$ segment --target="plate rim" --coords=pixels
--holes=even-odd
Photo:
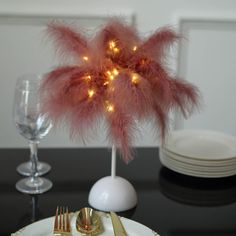
[[[208,163],[197,162],[185,161],[188,160],[180,157],[181,158],[179,158],[171,153],[164,151],[166,150],[160,149],[160,153],[162,153],[165,157],[171,161],[175,162],[182,165],[182,164],[187,166],[190,167],[203,168],[201,169],[208,168],[211,170],[217,169],[221,171],[221,170],[224,171],[236,169],[236,161],[235,163],[229,162],[228,164],[222,163],[216,163],[216,166],[214,162]]]
[[[181,155],[173,152],[169,150],[164,147],[160,147],[159,150],[168,155],[178,160],[179,160],[178,158],[182,159],[181,160],[189,160],[189,161],[185,163],[195,163],[197,165],[204,165],[209,166],[207,165],[212,165],[212,163],[222,166],[222,165],[226,166],[231,165],[236,165],[236,157],[229,159],[202,159],[194,158],[187,156]],[[184,162],[186,161],[182,161]]]
[[[166,156],[165,156],[161,159],[165,159],[164,161],[168,162],[170,165],[175,167],[176,166],[178,168],[182,168],[188,171],[192,171],[202,173],[213,174],[213,175],[218,173],[221,174],[226,174],[235,173],[236,175],[236,168],[234,168],[226,170],[217,170],[211,169],[207,170],[206,168],[204,169],[194,169],[194,166],[185,166],[183,162],[183,166],[182,163],[177,163],[173,161]]]
[[[206,135],[211,135],[224,137],[229,139],[233,142],[235,143],[235,147],[236,147],[236,137],[232,135],[226,134],[222,132],[204,129],[183,129],[179,130],[175,130],[170,133],[166,138],[163,145],[161,146],[165,149],[175,154],[185,157],[197,160],[208,161],[217,161],[232,160],[236,158],[236,148],[233,149],[235,149],[235,155],[231,155],[225,156],[222,158],[218,158],[200,157],[192,155],[187,155],[184,153],[182,153],[177,150],[176,149],[173,144],[175,141],[175,140],[183,137],[189,135],[200,135],[200,134],[205,136]]]
[[[190,176],[206,178],[221,178],[228,177],[236,175],[236,169],[234,174],[232,171],[231,173],[225,173],[221,175],[205,173],[199,173],[199,171],[187,170],[183,168],[174,166],[173,165],[168,163],[168,160],[166,163],[165,157],[162,156],[162,153],[160,156],[160,160],[163,165],[167,168],[171,169],[173,171],[178,173],[183,174]]]

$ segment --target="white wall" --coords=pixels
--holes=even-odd
[[[56,61],[52,54],[50,46],[45,46],[41,39],[44,23],[52,16],[70,17],[82,19],[91,16],[95,16],[95,20],[104,19],[99,17],[109,16],[114,14],[130,16],[135,15],[136,26],[143,35],[147,34],[161,26],[173,24],[180,27],[183,32],[189,35],[189,41],[181,47],[178,68],[178,72],[186,79],[198,85],[203,92],[205,100],[205,107],[200,116],[196,115],[183,124],[181,120],[177,120],[177,127],[192,128],[192,127],[218,129],[236,135],[236,129],[233,121],[236,120],[236,113],[233,108],[236,97],[234,93],[236,75],[234,68],[235,54],[235,40],[236,32],[234,15],[236,15],[236,0],[230,0],[161,0],[137,1],[131,0],[121,0],[117,1],[107,0],[92,1],[88,0],[42,0],[38,1],[26,0],[0,0],[0,70],[1,74],[0,85],[0,107],[1,111],[0,118],[0,147],[19,147],[26,146],[25,140],[18,135],[11,120],[11,114],[15,79],[20,74],[26,72],[44,72]],[[57,147],[72,146],[83,146],[83,144],[69,140],[67,130],[56,130],[43,140],[41,146]],[[146,126],[142,129],[143,135],[137,140],[136,144],[142,146],[156,146],[158,142],[150,132],[151,128]],[[88,146],[100,146],[108,145],[101,131],[101,136],[92,141]],[[221,104],[215,106],[213,110],[210,109],[216,98],[220,97],[223,92],[229,95],[229,99],[222,95]],[[216,36],[222,38],[224,43],[214,41],[214,33],[211,29],[215,27]],[[200,25],[200,29],[194,24],[203,18],[205,23]],[[209,65],[203,62],[200,58],[208,56]],[[207,47],[203,50],[203,46],[211,45],[211,41],[215,42],[211,48]],[[223,54],[225,56],[219,62],[215,61],[218,55],[220,59]],[[39,53],[31,59],[34,50]],[[216,22],[227,23],[218,27]],[[219,54],[213,52],[220,47]],[[229,22],[234,22],[229,30]],[[225,118],[220,118],[220,114],[224,114]],[[207,26],[209,19],[212,24]],[[205,73],[198,73],[202,69]],[[200,41],[205,37],[206,41]],[[50,58],[45,56],[51,54]],[[185,20],[187,24],[182,24]]]

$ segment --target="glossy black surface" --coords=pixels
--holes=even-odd
[[[158,149],[154,148],[137,148],[136,159],[127,165],[118,159],[117,168],[117,174],[129,180],[134,186],[137,191],[138,197],[138,204],[136,208],[119,214],[146,225],[159,233],[163,236],[227,236],[236,235],[236,176],[232,177],[217,179],[205,179],[190,177],[175,173],[161,166],[158,156]],[[75,211],[85,206],[88,206],[88,193],[94,182],[99,179],[110,174],[110,150],[106,149],[39,149],[39,159],[47,162],[52,166],[52,170],[46,177],[50,179],[54,184],[52,189],[48,192],[38,196],[30,196],[19,193],[15,188],[15,183],[22,177],[16,173],[16,166],[24,161],[28,160],[29,150],[25,149],[0,149],[0,208],[1,212],[0,217],[0,235],[4,236],[16,231],[22,227],[34,221],[54,215],[55,211],[57,205],[68,205],[71,211]]]

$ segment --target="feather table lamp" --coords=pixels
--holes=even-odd
[[[100,122],[100,120],[105,119],[108,139],[112,147],[112,174],[109,178],[103,179],[95,184],[90,192],[89,199],[90,204],[96,208],[108,211],[112,210],[117,211],[126,210],[135,206],[137,202],[137,197],[134,189],[128,181],[115,175],[115,168],[116,148],[118,148],[125,163],[129,163],[133,158],[132,146],[135,132],[138,128],[137,121],[151,120],[162,140],[164,139],[169,123],[168,115],[171,110],[179,110],[186,118],[198,105],[199,93],[197,88],[183,80],[177,79],[168,72],[165,65],[166,49],[180,37],[170,28],[163,28],[155,32],[146,39],[141,38],[135,28],[128,25],[118,18],[111,18],[109,22],[96,33],[94,37],[90,38],[69,25],[54,23],[48,25],[48,35],[54,39],[57,51],[64,57],[72,59],[72,63],[59,66],[46,74],[41,90],[44,101],[44,109],[55,122],[65,121],[69,127],[71,138],[79,137],[86,141],[87,137]],[[117,203],[115,198],[108,201],[106,189],[111,188],[110,192],[117,188],[117,195],[124,196],[123,205]]]

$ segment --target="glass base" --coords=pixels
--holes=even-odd
[[[30,194],[41,194],[47,191],[52,188],[53,185],[51,181],[45,178],[40,177],[34,178],[30,177],[19,180],[16,184],[16,189],[21,192],[23,193]]]
[[[32,165],[30,161],[23,163],[18,166],[16,170],[17,170],[18,173],[24,176],[30,176],[31,174],[31,167]],[[38,162],[37,166],[38,170],[38,176],[41,176],[47,173],[51,170],[51,166],[48,164],[44,162]]]

